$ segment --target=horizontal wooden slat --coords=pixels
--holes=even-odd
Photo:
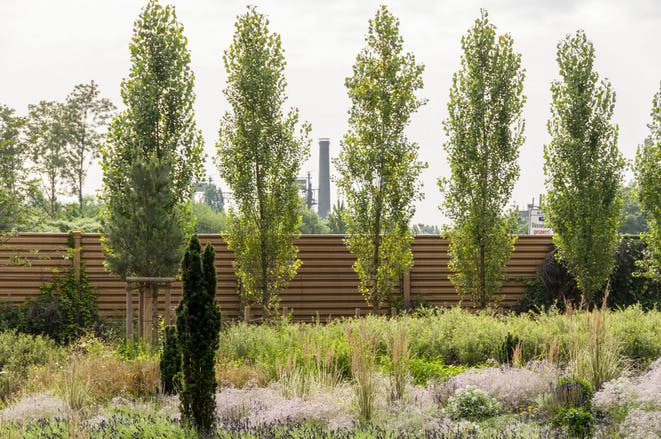
[[[295,320],[308,321],[321,318],[354,316],[357,307],[362,316],[371,310],[361,295],[357,292],[358,278],[352,268],[355,258],[346,248],[343,235],[305,235],[296,240],[302,265],[297,275],[286,290],[281,292],[281,305],[291,311]],[[64,233],[22,233],[11,237],[0,245],[0,301],[16,304],[39,295],[41,286],[52,279],[55,271],[62,270],[71,265],[72,261],[67,253],[69,235]],[[434,235],[418,235],[413,242],[414,263],[409,276],[411,298],[419,297],[438,306],[472,305],[469,299],[458,296],[449,279],[449,241]],[[111,318],[122,318],[125,314],[126,282],[105,270],[103,251],[98,234],[81,234],[78,239],[82,247],[80,254],[86,268],[89,280],[96,293],[101,314]],[[506,280],[499,295],[501,306],[512,306],[527,288],[519,279],[534,278],[540,265],[551,247],[551,237],[520,236],[515,245],[515,249],[505,269]],[[232,318],[243,315],[232,265],[233,255],[219,234],[204,234],[199,237],[203,245],[210,241],[215,247],[218,276],[217,299],[225,316]],[[182,286],[180,280],[172,284],[172,308],[181,299]],[[165,306],[164,294],[159,297],[159,305],[163,310]],[[252,315],[257,318],[262,315],[260,310],[252,310]],[[137,294],[133,295],[133,305],[137,310]]]

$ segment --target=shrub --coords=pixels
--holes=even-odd
[[[480,421],[497,415],[502,409],[499,403],[484,391],[473,386],[469,386],[462,389],[457,390],[454,395],[449,400],[446,408],[450,416],[454,419],[465,419],[471,421]]]
[[[637,236],[625,236],[621,238],[615,256],[615,267],[610,279],[607,305],[609,309],[622,308],[638,304],[645,310],[661,307],[661,283],[646,277],[637,275],[639,270],[637,262],[644,258],[646,243]],[[536,280],[529,283],[527,291],[513,308],[517,312],[525,312],[531,310],[545,310],[554,305],[564,312],[566,302],[576,307],[580,304],[580,293],[576,286],[576,282],[563,264],[555,258],[555,248],[546,257],[541,266]],[[604,297],[605,288],[597,291],[593,299],[593,304],[600,304]]]
[[[160,361],[161,386],[161,390],[164,394],[169,395],[176,394],[180,388],[181,360],[181,354],[175,325],[165,327],[165,335],[163,348]]]
[[[460,389],[472,386],[480,389],[486,392],[498,401],[507,409],[516,410],[523,406],[532,405],[536,399],[547,391],[549,382],[556,380],[559,372],[553,365],[545,362],[532,362],[525,367],[520,368],[504,367],[498,368],[492,367],[473,369],[452,377],[447,381],[438,386],[438,394],[448,394],[453,390]]]
[[[607,299],[607,306],[611,309],[622,308],[638,304],[645,310],[661,308],[661,282],[639,275],[639,269],[638,262],[644,259],[647,246],[645,241],[636,236],[623,236],[615,255],[615,269],[610,278],[609,291]],[[600,303],[604,295],[604,290],[596,295],[596,303]]]
[[[432,359],[424,358],[412,358],[409,362],[409,370],[416,384],[421,385],[427,384],[430,381],[441,381],[450,377],[461,373],[467,370],[467,366],[462,366],[446,365],[442,358],[436,358]]]
[[[62,277],[57,277],[49,284],[42,287],[42,292],[55,298],[55,301],[59,303],[59,316],[60,322],[54,322],[60,327],[44,333],[61,342],[70,342],[76,339],[88,331],[95,329],[99,322],[99,318],[96,298],[89,284],[87,273],[83,264],[81,263],[79,278],[76,280],[76,271],[72,268],[66,271]]]
[[[512,360],[516,349],[520,348],[520,344],[519,337],[508,332],[506,337],[500,346],[498,353],[498,359],[500,363],[512,364]]]
[[[62,343],[70,342],[87,332],[97,330],[101,321],[98,314],[97,301],[89,283],[87,273],[83,264],[81,264],[78,280],[74,268],[68,269],[59,275],[55,276],[51,282],[41,286],[41,294],[33,300],[29,300],[16,307],[4,305],[0,310],[0,329],[15,329],[20,332],[36,335],[46,335],[55,340]]]
[[[590,412],[582,408],[570,408],[565,412],[562,423],[567,426],[570,437],[583,438],[591,438],[594,428],[594,418]]]
[[[574,376],[566,376],[559,379],[550,385],[549,392],[542,397],[540,407],[542,411],[551,421],[555,426],[564,425],[565,421],[565,415],[569,409],[579,409],[590,410],[593,393],[592,385],[587,381],[581,378]]]
[[[214,264],[215,254],[213,247],[209,244],[205,247],[204,254],[200,255],[201,248],[197,235],[192,235],[182,263],[183,297],[177,309],[177,332],[182,354],[182,386],[180,393],[182,419],[204,435],[212,431],[215,420],[215,393],[217,385],[215,377],[215,356],[219,345],[220,311],[215,300],[216,284],[216,273]]]
[[[14,331],[0,332],[0,386],[0,401],[5,401],[21,389],[28,375],[28,371],[32,366],[45,364],[51,360],[57,360],[63,357],[64,351],[51,340],[44,337],[18,333]]]

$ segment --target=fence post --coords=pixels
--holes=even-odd
[[[132,297],[132,293],[133,289],[131,285],[131,282],[127,282],[126,291],[126,338],[127,342],[133,339],[133,314]]]
[[[243,314],[244,321],[245,323],[249,323],[250,319],[250,307],[249,305],[245,305],[243,311],[244,316]]]
[[[81,231],[73,231],[73,245],[74,243],[73,252],[73,266],[75,275],[76,283],[78,284],[80,280],[81,258],[81,239],[82,235]]]
[[[403,299],[404,307],[406,308],[410,307],[411,303],[410,297],[411,295],[411,285],[410,272],[410,268],[404,272],[402,283],[403,283]]]

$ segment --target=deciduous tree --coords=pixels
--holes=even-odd
[[[419,174],[426,165],[418,159],[419,146],[407,138],[404,132],[412,115],[426,102],[415,95],[423,86],[422,74],[425,67],[416,62],[414,55],[404,51],[403,39],[399,32],[399,21],[383,5],[369,22],[366,45],[357,56],[352,75],[345,82],[352,105],[349,111],[349,129],[342,139],[340,155],[334,162],[339,174],[337,185],[347,204],[345,215],[348,235],[346,242],[349,249],[356,257],[354,268],[360,279],[359,290],[374,309],[391,303],[391,293],[405,271],[414,262],[410,247],[412,240],[409,224],[415,210],[414,202],[421,198]]]
[[[483,10],[473,26],[462,38],[462,51],[461,68],[454,74],[448,106],[449,117],[442,123],[449,140],[443,145],[450,161],[451,178],[439,180],[439,186],[444,197],[445,212],[454,223],[450,232],[451,280],[461,294],[469,294],[477,305],[483,307],[493,301],[502,284],[502,272],[515,243],[516,221],[514,215],[506,210],[519,170],[517,162],[520,147],[524,141],[522,111],[525,100],[523,93],[524,70],[521,66],[521,55],[513,49],[514,42],[509,34],[497,35],[495,26],[489,22],[487,12]]]
[[[16,115],[14,110],[0,103],[0,232],[5,232],[15,228],[23,221],[24,204],[29,186],[25,177],[27,170],[24,163],[28,157],[27,144],[21,140],[21,132],[26,120]]]
[[[26,129],[34,169],[40,178],[42,188],[42,192],[45,197],[44,210],[51,219],[57,217],[59,206],[57,197],[65,192],[65,184],[67,172],[70,168],[70,158],[68,154],[68,146],[70,139],[70,129],[67,118],[66,106],[60,102],[42,101],[35,105],[29,105],[28,110]]]
[[[267,18],[252,6],[237,19],[232,45],[224,54],[227,83],[224,93],[232,109],[222,117],[217,149],[220,174],[233,192],[234,206],[229,209],[227,217],[227,231],[224,235],[229,247],[235,254],[234,267],[245,297],[250,301],[262,306],[267,313],[273,313],[278,307],[278,293],[295,275],[300,263],[294,243],[300,222],[300,201],[295,180],[302,164],[309,155],[309,124],[299,125],[298,109],[291,109],[286,113],[282,110],[286,100],[284,71],[285,61],[279,35],[270,33]]]
[[[79,203],[79,209],[81,216],[84,208],[83,187],[89,166],[94,159],[98,158],[104,138],[107,125],[115,107],[109,99],[100,97],[100,91],[98,85],[92,80],[89,84],[80,84],[75,86],[73,91],[67,97],[66,102],[67,120],[69,135],[69,144],[67,148],[67,153],[69,164],[66,174],[69,188],[72,195],[76,195]]]
[[[661,85],[658,93],[654,96],[651,114],[652,121],[648,126],[650,130],[650,134],[643,145],[639,146],[637,151],[635,165],[637,198],[639,198],[642,208],[647,215],[648,225],[648,231],[642,235],[647,245],[646,258],[640,263],[648,276],[661,282]]]
[[[618,240],[617,230],[620,219],[621,200],[620,191],[624,161],[617,147],[617,126],[611,122],[615,101],[615,94],[608,80],[600,81],[598,73],[594,70],[595,52],[593,44],[588,40],[584,32],[580,30],[560,41],[557,48],[557,56],[560,78],[551,84],[552,95],[551,118],[547,124],[552,141],[544,147],[547,195],[545,209],[547,214],[546,219],[554,231],[554,242],[559,250],[558,255],[576,280],[585,302],[589,303],[594,295],[606,282],[614,266],[614,254]]]

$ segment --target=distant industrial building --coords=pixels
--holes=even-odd
[[[317,205],[317,212],[320,218],[326,218],[330,210],[331,203],[330,196],[330,173],[329,146],[330,142],[328,138],[319,138],[319,161],[318,188],[314,189],[312,186],[312,181],[310,172],[307,173],[307,177],[298,178],[296,182],[299,187],[302,198],[308,209],[312,209],[313,206]]]
[[[521,219],[528,225],[527,232],[530,235],[553,235],[553,230],[549,228],[545,221],[545,214],[541,208],[543,196],[540,193],[539,199],[539,203],[537,206],[533,196],[532,203],[527,204],[527,208],[523,210],[519,210],[518,213]]]

